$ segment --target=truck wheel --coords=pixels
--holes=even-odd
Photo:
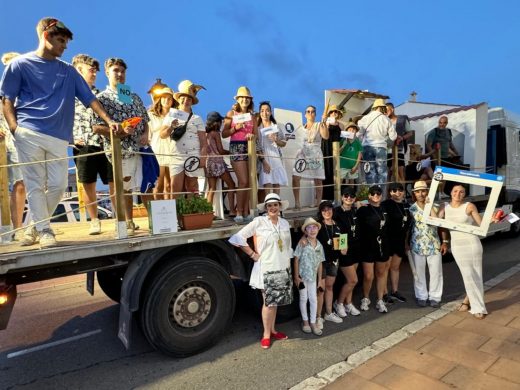
[[[224,332],[229,326],[233,316],[235,307],[235,293],[233,285],[229,276],[221,266],[207,258],[197,257],[189,257],[170,265],[155,276],[148,284],[140,313],[141,327],[147,339],[152,346],[163,353],[176,357],[182,357],[192,355],[208,348],[217,342]]]
[[[105,270],[97,271],[97,277],[98,283],[103,292],[111,299],[119,304],[121,297],[121,290],[123,278],[127,268],[122,268],[117,268]]]

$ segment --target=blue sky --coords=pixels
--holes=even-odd
[[[275,107],[302,111],[307,103],[323,107],[323,90],[333,88],[357,88],[388,95],[396,105],[406,100],[412,90],[418,91],[418,101],[458,104],[471,104],[483,101],[520,113],[518,94],[520,53],[518,35],[520,1],[445,1],[347,1],[335,2],[266,0],[253,2],[232,0],[168,1],[69,1],[1,0],[0,29],[0,52],[33,50],[37,44],[35,25],[42,16],[59,17],[76,35],[62,59],[69,61],[76,53],[87,53],[102,61],[110,56],[123,57],[128,63],[127,83],[149,103],[146,92],[158,76],[175,89],[180,80],[189,79],[208,88],[199,93],[200,102],[194,111],[205,116],[209,110],[227,111],[233,103],[233,98],[239,85],[249,86],[257,102],[269,99]],[[107,80],[100,71],[97,85],[103,89]]]

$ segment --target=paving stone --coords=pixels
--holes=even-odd
[[[420,330],[431,324],[434,321],[426,317],[424,317],[411,323],[403,327],[402,330],[410,333],[413,334],[417,333]]]
[[[450,314],[438,320],[436,323],[445,326],[453,326],[460,322],[465,318],[460,316],[453,314],[455,313],[450,313]]]
[[[336,364],[335,364],[320,372],[316,376],[319,378],[323,378],[328,382],[332,382],[348,372],[354,368],[346,362],[341,362]]]
[[[439,338],[448,343],[462,346],[470,348],[477,349],[491,338],[476,333],[452,327],[443,326],[438,323],[435,323],[424,329],[421,333],[432,337]]]
[[[398,344],[399,347],[405,348],[413,350],[417,350],[425,345],[435,338],[432,337],[424,334],[422,333],[424,332],[419,332]]]
[[[512,321],[507,324],[507,328],[508,327],[516,329],[520,329],[520,317],[515,317]]]
[[[374,358],[359,366],[354,370],[352,372],[368,380],[369,380],[376,376],[385,370],[392,365],[391,363],[378,356]]]
[[[520,384],[520,362],[504,358],[499,358],[497,362],[492,365],[487,371],[488,374],[491,374],[518,384]]]
[[[362,377],[350,372],[335,382],[325,387],[324,389],[329,390],[343,390],[347,389],[366,390],[385,390],[386,388],[376,383],[369,381]]]
[[[485,336],[491,338],[497,338],[515,342],[520,339],[520,333],[516,329],[499,326],[495,324],[490,322],[486,322],[486,319],[482,320],[475,319],[473,316],[455,325],[455,328],[465,330]]]
[[[450,389],[450,387],[440,381],[431,378],[421,374],[404,368],[399,366],[393,365],[372,379],[372,381],[390,389],[394,389],[398,390],[409,389],[434,390]]]
[[[480,390],[500,389],[501,390],[518,390],[518,385],[514,383],[507,381],[489,374],[484,373],[476,370],[461,366],[457,366],[454,370],[450,371],[447,375],[442,378],[442,381],[453,388]]]
[[[368,346],[357,352],[348,356],[347,361],[347,363],[355,367],[365,362],[371,358],[372,358],[382,352],[382,350],[374,348],[375,347],[369,346]]]
[[[373,343],[373,346],[377,347],[383,350],[385,350],[395,345],[409,337],[409,333],[402,330],[399,330],[395,332],[386,337],[379,340]]]
[[[456,366],[456,364],[438,357],[424,352],[414,351],[396,346],[381,354],[379,358],[384,359],[394,364],[413,371],[417,372],[435,379],[438,379],[442,377]]]
[[[491,339],[479,348],[480,351],[514,360],[520,362],[520,345],[517,343],[512,343],[504,340],[498,339]]]
[[[467,348],[459,345],[455,346],[451,343],[448,343],[439,339],[435,339],[420,349],[419,351],[428,353],[458,364],[481,371],[485,371],[487,369],[497,360],[496,356],[470,348]]]

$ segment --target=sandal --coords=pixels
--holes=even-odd
[[[476,313],[475,312],[474,317],[477,319],[481,320],[485,318],[486,314],[480,313]]]
[[[459,307],[458,310],[460,312],[466,312],[470,310],[470,304],[468,303],[462,302]]]

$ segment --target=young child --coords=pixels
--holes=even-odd
[[[359,177],[359,167],[362,156],[362,146],[360,140],[355,136],[358,129],[357,125],[351,121],[347,126],[346,129],[348,136],[342,143],[340,150],[341,157],[340,162],[341,177],[343,178],[345,184],[355,184],[355,183]]]
[[[300,309],[303,322],[302,331],[305,333],[313,333],[319,337],[323,331],[316,326],[317,310],[317,280],[322,281],[322,263],[325,259],[323,247],[317,239],[317,235],[322,225],[312,218],[307,218],[302,226],[302,230],[305,235],[307,242],[304,246],[298,243],[294,253],[294,281],[300,292]],[[307,309],[307,301],[309,302],[310,310],[310,325]]]

